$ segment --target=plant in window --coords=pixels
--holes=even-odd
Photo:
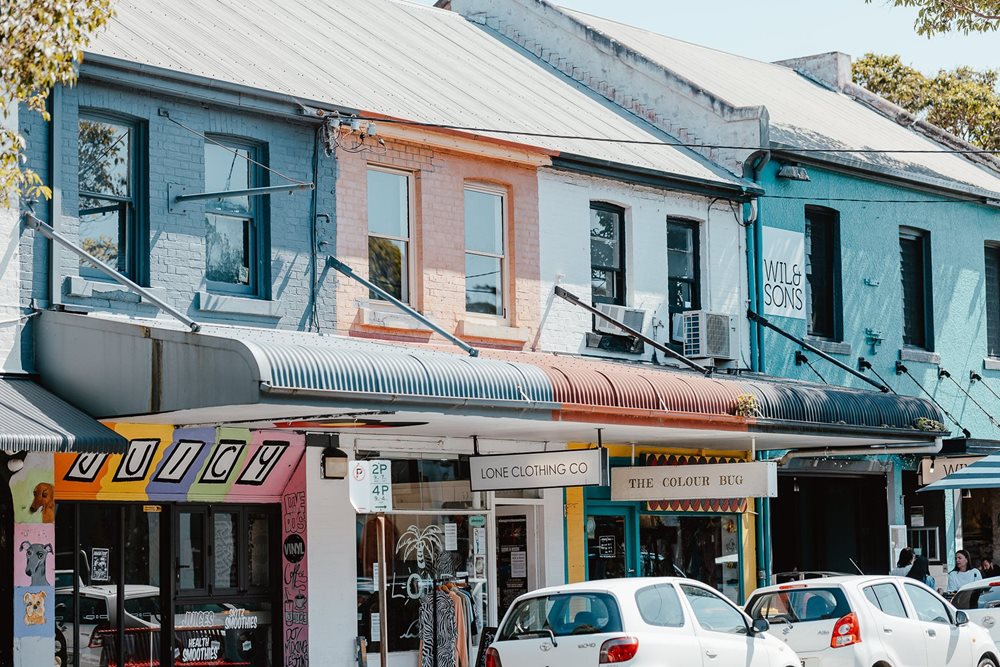
[[[428,570],[428,565],[433,563],[443,550],[443,531],[441,527],[436,525],[429,525],[422,529],[415,525],[410,525],[400,537],[397,544],[396,553],[401,553],[404,560],[415,557],[419,570]]]

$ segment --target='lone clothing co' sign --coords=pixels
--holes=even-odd
[[[777,466],[775,462],[753,462],[751,463],[689,465],[683,466],[656,466],[613,468],[611,472],[611,500],[646,501],[682,499],[738,498],[743,497],[777,497]]]
[[[471,491],[489,491],[517,489],[586,486],[601,485],[605,478],[603,474],[605,449],[589,449],[513,455],[475,456],[470,458]]]

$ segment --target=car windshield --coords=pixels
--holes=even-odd
[[[528,598],[517,602],[510,612],[498,637],[498,641],[544,637],[623,632],[620,610],[614,597],[605,593],[583,592],[546,595]]]
[[[848,614],[851,610],[844,592],[839,587],[815,588],[810,587],[781,590],[764,593],[754,597],[748,607],[748,612],[754,619],[763,618],[772,623],[787,622],[791,623],[817,621],[836,620]]]
[[[1000,607],[1000,584],[981,586],[959,591],[951,600],[953,606],[959,609],[988,609]]]

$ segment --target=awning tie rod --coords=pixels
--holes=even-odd
[[[774,331],[784,337],[796,343],[805,349],[813,353],[850,374],[875,387],[885,393],[889,393],[891,388],[875,381],[803,340],[787,332],[752,310],[747,310],[747,318],[752,322],[758,323]]]
[[[480,354],[478,350],[442,328],[420,312],[396,298],[380,287],[355,273],[352,268],[332,256],[328,256],[327,261],[329,266],[348,277],[352,278],[390,303],[403,312],[429,328],[460,348],[472,357],[476,357]]]
[[[61,245],[85,261],[90,263],[117,282],[156,306],[184,324],[193,332],[197,332],[202,328],[199,324],[171,306],[106,263],[97,258],[62,235],[52,227],[29,212],[24,212],[23,219],[26,227],[37,231],[52,241]]]
[[[895,363],[895,369],[897,374],[906,374],[921,391],[935,406],[939,408],[946,417],[959,427],[961,431],[966,438],[971,438],[971,432],[962,426],[960,422],[931,395],[923,386],[908,370],[908,368],[898,359]]]
[[[613,318],[581,300],[575,295],[557,285],[554,289],[555,295],[566,300],[575,305],[584,309],[597,317],[614,325],[627,334],[636,338],[675,359],[683,363],[689,367],[706,375],[711,375],[714,369],[710,369],[695,362],[683,355]]]
[[[878,373],[870,362],[863,357],[858,357],[858,367],[860,371],[869,370],[884,386],[888,387],[889,391],[894,394],[898,393],[889,385],[887,380]]]
[[[938,375],[939,379],[946,378],[952,382],[972,403],[984,413],[991,424],[995,427],[1000,428],[1000,424],[976,399],[971,396],[971,394],[955,381],[951,374],[945,369],[939,367]]]

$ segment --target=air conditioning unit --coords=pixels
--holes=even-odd
[[[730,314],[712,313],[704,311],[691,311],[683,313],[683,354],[690,358],[711,358],[723,360],[734,360],[738,358],[739,348],[735,316]]]
[[[646,314],[645,310],[604,303],[597,303],[596,307],[598,311],[634,330],[641,332],[643,328]],[[626,332],[608,321],[595,317],[595,331],[604,334],[628,336]]]

